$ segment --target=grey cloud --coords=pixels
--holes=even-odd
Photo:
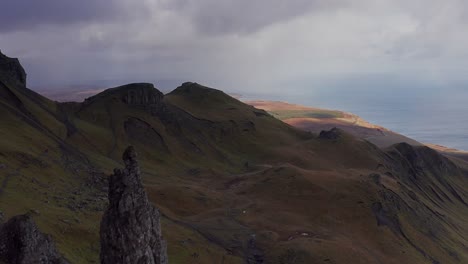
[[[199,31],[210,35],[227,34],[247,34],[256,32],[267,26],[277,23],[283,22],[311,12],[323,11],[329,9],[336,9],[345,6],[348,1],[338,0],[233,0],[227,0],[223,1],[215,0],[175,0],[170,2],[166,5],[173,10],[189,17]]]
[[[9,32],[21,30],[31,30],[39,26],[46,24],[55,24],[61,26],[81,22],[101,21],[113,18],[117,18],[123,11],[118,0],[2,0],[0,3],[0,32]]]
[[[466,79],[468,34],[465,29],[467,5],[461,0],[432,1],[424,0],[405,1],[401,0],[148,0],[141,1],[129,0],[0,0],[0,49],[10,56],[19,57],[26,67],[31,85],[46,85],[52,83],[92,83],[98,80],[118,80],[147,81],[164,79],[197,81],[217,88],[247,90],[251,88],[270,92],[276,87],[281,91],[287,86],[321,87],[322,83],[349,75],[378,73],[409,76],[414,79],[438,78],[442,80],[452,78]],[[53,23],[54,27],[39,26]]]

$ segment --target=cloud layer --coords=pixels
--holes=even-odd
[[[29,73],[31,85],[72,84],[92,84],[105,80],[125,81],[192,80],[229,90],[263,92],[290,89],[318,89],[332,82],[343,83],[347,80],[379,76],[383,82],[388,78],[408,79],[410,83],[419,82],[447,83],[467,81],[468,55],[468,33],[466,29],[468,21],[468,4],[462,0],[416,0],[412,1],[394,0],[219,0],[86,0],[82,1],[60,0],[8,0],[0,3],[0,10],[8,10],[0,15],[0,48],[8,55],[20,58]]]
[[[20,30],[28,31],[37,30],[37,27],[44,25],[56,25],[67,26],[76,23],[88,23],[101,22],[119,15],[124,10],[119,10],[119,6],[116,1],[90,0],[75,1],[73,0],[43,0],[39,1],[31,0],[5,0],[0,5],[2,12],[0,19],[0,32],[8,32]]]

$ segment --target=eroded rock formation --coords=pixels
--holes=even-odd
[[[137,156],[133,147],[129,147],[123,154],[123,158],[125,165],[125,169],[116,169],[110,178],[109,183],[109,206],[102,219],[100,232],[101,242],[101,252],[100,256],[102,264],[141,264],[145,263],[156,264],[164,264],[168,263],[166,250],[166,243],[162,238],[160,224],[160,212],[149,201],[145,191],[141,182],[140,170],[137,161]]]
[[[343,131],[340,129],[335,127],[328,131],[324,130],[320,132],[319,137],[321,139],[336,140],[343,136]]]
[[[7,80],[12,84],[18,85],[22,87],[26,87],[26,73],[24,69],[21,65],[18,59],[15,58],[11,58],[6,56],[0,52],[0,76],[2,76],[2,79]]]
[[[136,84],[127,85],[126,93],[123,98],[124,102],[130,105],[142,105],[159,104],[163,98],[163,94],[152,85],[154,84],[144,83]]]
[[[48,235],[41,233],[32,218],[28,215],[20,215],[12,218],[0,227],[0,263],[25,264],[67,264],[68,262],[58,253],[52,240]]]

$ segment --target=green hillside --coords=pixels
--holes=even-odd
[[[53,236],[60,250],[71,263],[99,263],[99,223],[107,201],[107,177],[115,167],[120,167],[121,154],[128,145],[133,145],[138,152],[146,190],[150,199],[163,213],[162,229],[167,242],[170,263],[245,263],[246,259],[261,258],[268,263],[468,263],[468,164],[460,160],[450,159],[428,148],[399,144],[384,150],[339,130],[320,136],[293,128],[265,112],[243,103],[220,91],[194,83],[185,83],[165,96],[151,84],[137,83],[109,89],[80,103],[60,103],[51,101],[26,88],[18,62],[0,56],[0,209],[7,218],[24,212],[33,215],[41,230]]]

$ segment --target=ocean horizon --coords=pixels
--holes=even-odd
[[[309,93],[302,91],[302,93],[292,91],[282,94],[242,94],[242,100],[274,100],[314,107],[337,110],[353,113],[374,124],[382,126],[393,131],[414,139],[422,143],[430,143],[460,150],[468,151],[468,104],[464,98],[468,98],[468,90],[462,89],[437,89],[418,93],[402,90],[395,92],[390,90],[386,92],[371,90],[365,90],[357,91],[349,89],[329,89]]]

